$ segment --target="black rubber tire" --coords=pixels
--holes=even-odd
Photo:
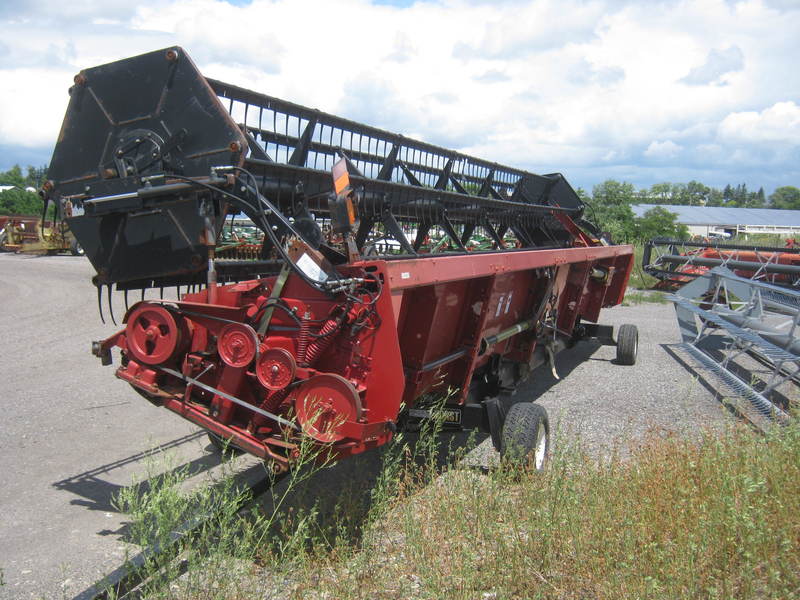
[[[617,363],[623,365],[635,365],[638,352],[638,329],[636,325],[630,324],[624,324],[618,329],[617,340]]]
[[[207,432],[208,439],[217,453],[221,454],[225,453],[233,455],[238,455],[244,453],[241,449],[228,442],[219,436],[211,432]]]
[[[546,410],[540,405],[528,402],[522,402],[513,405],[506,415],[502,430],[500,454],[503,461],[507,464],[523,466],[529,466],[539,471],[543,470],[549,451],[550,442],[549,429],[549,420]]]
[[[4,247],[6,243],[7,239],[7,234],[5,230],[4,229],[0,229],[0,251],[5,251]]]
[[[73,239],[70,245],[70,250],[73,256],[84,256],[85,252],[81,245],[78,243],[77,239]]]

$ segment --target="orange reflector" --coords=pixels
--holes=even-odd
[[[355,213],[355,208],[353,204],[352,200],[349,195],[346,199],[346,204],[349,223],[352,226],[355,222],[356,218]]]
[[[332,172],[335,191],[337,195],[349,186],[349,175],[345,159],[343,157],[333,165]]]

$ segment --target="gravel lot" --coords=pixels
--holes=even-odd
[[[0,377],[5,393],[6,416],[0,429],[0,470],[5,476],[0,495],[0,540],[0,566],[5,584],[0,590],[0,598],[69,597],[121,562],[124,552],[124,517],[109,503],[113,494],[143,472],[143,452],[160,444],[172,448],[180,461],[199,469],[212,469],[218,461],[192,425],[145,402],[88,353],[90,341],[108,336],[117,328],[101,324],[97,315],[95,290],[90,283],[92,268],[85,259],[65,256],[39,257],[0,254],[0,329],[4,333],[0,354]],[[640,437],[651,427],[690,432],[703,427],[720,427],[732,419],[709,387],[699,382],[674,357],[669,346],[679,340],[671,305],[644,304],[603,311],[602,322],[617,325],[634,322],[640,329],[639,361],[633,367],[614,365],[615,348],[584,341],[556,358],[560,380],[554,379],[547,368],[537,370],[517,394],[537,398],[549,410],[553,426],[562,438],[577,435],[591,448],[599,450]],[[326,470],[314,483],[336,496],[337,481],[360,479],[368,486],[378,460],[367,454]],[[491,461],[494,453],[486,440],[478,453],[482,461]],[[124,312],[121,297],[116,299],[115,313],[120,318]]]
[[[618,327],[626,322],[638,325],[640,339],[638,359],[634,366],[615,365],[616,347],[583,342],[578,345],[573,353],[562,353],[555,362],[562,380],[554,380],[548,370],[540,369],[540,376],[517,392],[539,397],[538,401],[548,409],[554,428],[572,436],[578,434],[589,450],[601,450],[639,438],[651,429],[679,432],[696,432],[703,428],[719,428],[733,418],[713,392],[684,367],[675,357],[685,360],[683,353],[674,346],[680,340],[674,312],[671,304],[647,303],[629,307],[620,306],[602,311],[602,323]]]
[[[0,598],[69,597],[121,562],[124,555],[123,532],[125,518],[110,505],[112,495],[143,469],[141,452],[160,444],[171,446],[181,460],[205,469],[218,461],[204,450],[206,442],[192,426],[144,402],[89,353],[91,340],[108,336],[117,329],[111,324],[103,325],[97,315],[95,292],[90,280],[93,270],[87,259],[68,256],[39,257],[0,253],[0,332],[0,368],[5,414],[0,432],[0,471],[4,479],[0,492],[0,566],[5,584],[0,590]],[[120,318],[125,307],[118,305],[115,312]]]

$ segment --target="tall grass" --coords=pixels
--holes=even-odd
[[[762,439],[738,428],[721,436],[709,434],[694,442],[682,437],[654,435],[633,450],[630,460],[590,458],[573,447],[558,453],[545,474],[524,473],[520,479],[500,470],[485,476],[466,470],[456,470],[399,504],[383,530],[385,539],[398,540],[393,547],[366,549],[375,559],[365,567],[360,589],[341,570],[316,589],[321,597],[361,598],[408,597],[472,598],[665,598],[688,597],[737,598],[794,597],[800,593],[800,429],[795,425]]]
[[[165,552],[152,558],[146,568],[148,578],[141,591],[142,597],[228,598],[230,581],[245,581],[248,573],[268,555],[293,559],[301,555],[307,541],[316,540],[312,525],[316,507],[295,511],[286,508],[298,488],[334,460],[325,452],[307,439],[300,445],[297,467],[285,481],[279,482],[266,466],[262,475],[272,479],[275,484],[260,504],[252,508],[250,490],[240,481],[232,461],[233,453],[223,452],[224,462],[217,478],[187,490],[187,484],[194,474],[185,466],[175,466],[173,454],[165,453],[149,458],[145,465],[146,477],[123,489],[114,499],[115,507],[128,515],[127,538],[131,548],[166,548],[177,538],[185,537],[189,542],[182,545],[176,561],[175,553]]]
[[[166,598],[238,598],[248,596],[287,598],[695,598],[787,598],[800,596],[800,427],[796,423],[761,437],[744,428],[690,438],[655,432],[628,451],[597,459],[562,441],[544,473],[498,469],[483,472],[451,462],[449,470],[441,473],[442,439],[435,425],[420,434],[417,445],[401,437],[382,453],[383,466],[375,484],[362,493],[375,496],[369,510],[359,515],[361,530],[343,528],[338,536],[320,535],[314,511],[292,516],[280,511],[255,518],[239,515],[202,539],[184,580],[151,591]]]
[[[634,263],[629,282],[629,287],[639,289],[652,289],[658,282],[658,280],[645,272],[642,266],[642,262],[644,249],[641,244],[636,244],[634,247]]]
[[[628,306],[637,305],[645,303],[665,304],[669,304],[670,302],[662,291],[647,291],[643,292],[639,291],[633,291],[629,288],[624,297],[622,304],[622,306]]]
[[[728,243],[742,244],[766,246],[771,246],[780,248],[785,247],[787,240],[795,237],[792,235],[770,234],[769,233],[757,234],[750,233],[748,234],[741,234],[730,239]],[[722,241],[723,245],[726,241]]]

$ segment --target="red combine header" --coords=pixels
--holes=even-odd
[[[270,462],[277,473],[289,468],[305,435],[343,457],[385,444],[397,430],[437,415],[450,428],[476,428],[491,433],[495,445],[508,456],[517,448],[541,468],[549,438],[545,411],[531,402],[515,403],[506,414],[497,396],[510,393],[534,368],[584,337],[611,340],[611,328],[596,325],[601,308],[621,303],[632,266],[632,247],[604,244],[583,217],[583,205],[561,174],[539,175],[495,164],[203,77],[182,49],[174,47],[86,70],[77,75],[45,188],[49,201],[82,205],[85,214],[67,220],[95,268],[99,301],[104,293],[178,286],[180,300],[146,299],[130,306],[119,333],[93,344],[93,353],[110,365],[114,347],[122,352],[117,374],[141,395],[208,430],[211,434]],[[264,234],[257,256],[249,260],[224,260],[214,251],[227,220],[246,215]],[[623,326],[617,338],[619,363],[633,365],[638,344],[635,326]]]
[[[703,277],[715,267],[725,267],[730,269],[738,276],[782,286],[796,288],[800,282],[800,247],[790,238],[783,247],[753,245],[706,240],[698,241],[657,238],[647,242],[643,251],[642,267],[646,272],[659,280],[656,288],[674,290],[698,277]]]

